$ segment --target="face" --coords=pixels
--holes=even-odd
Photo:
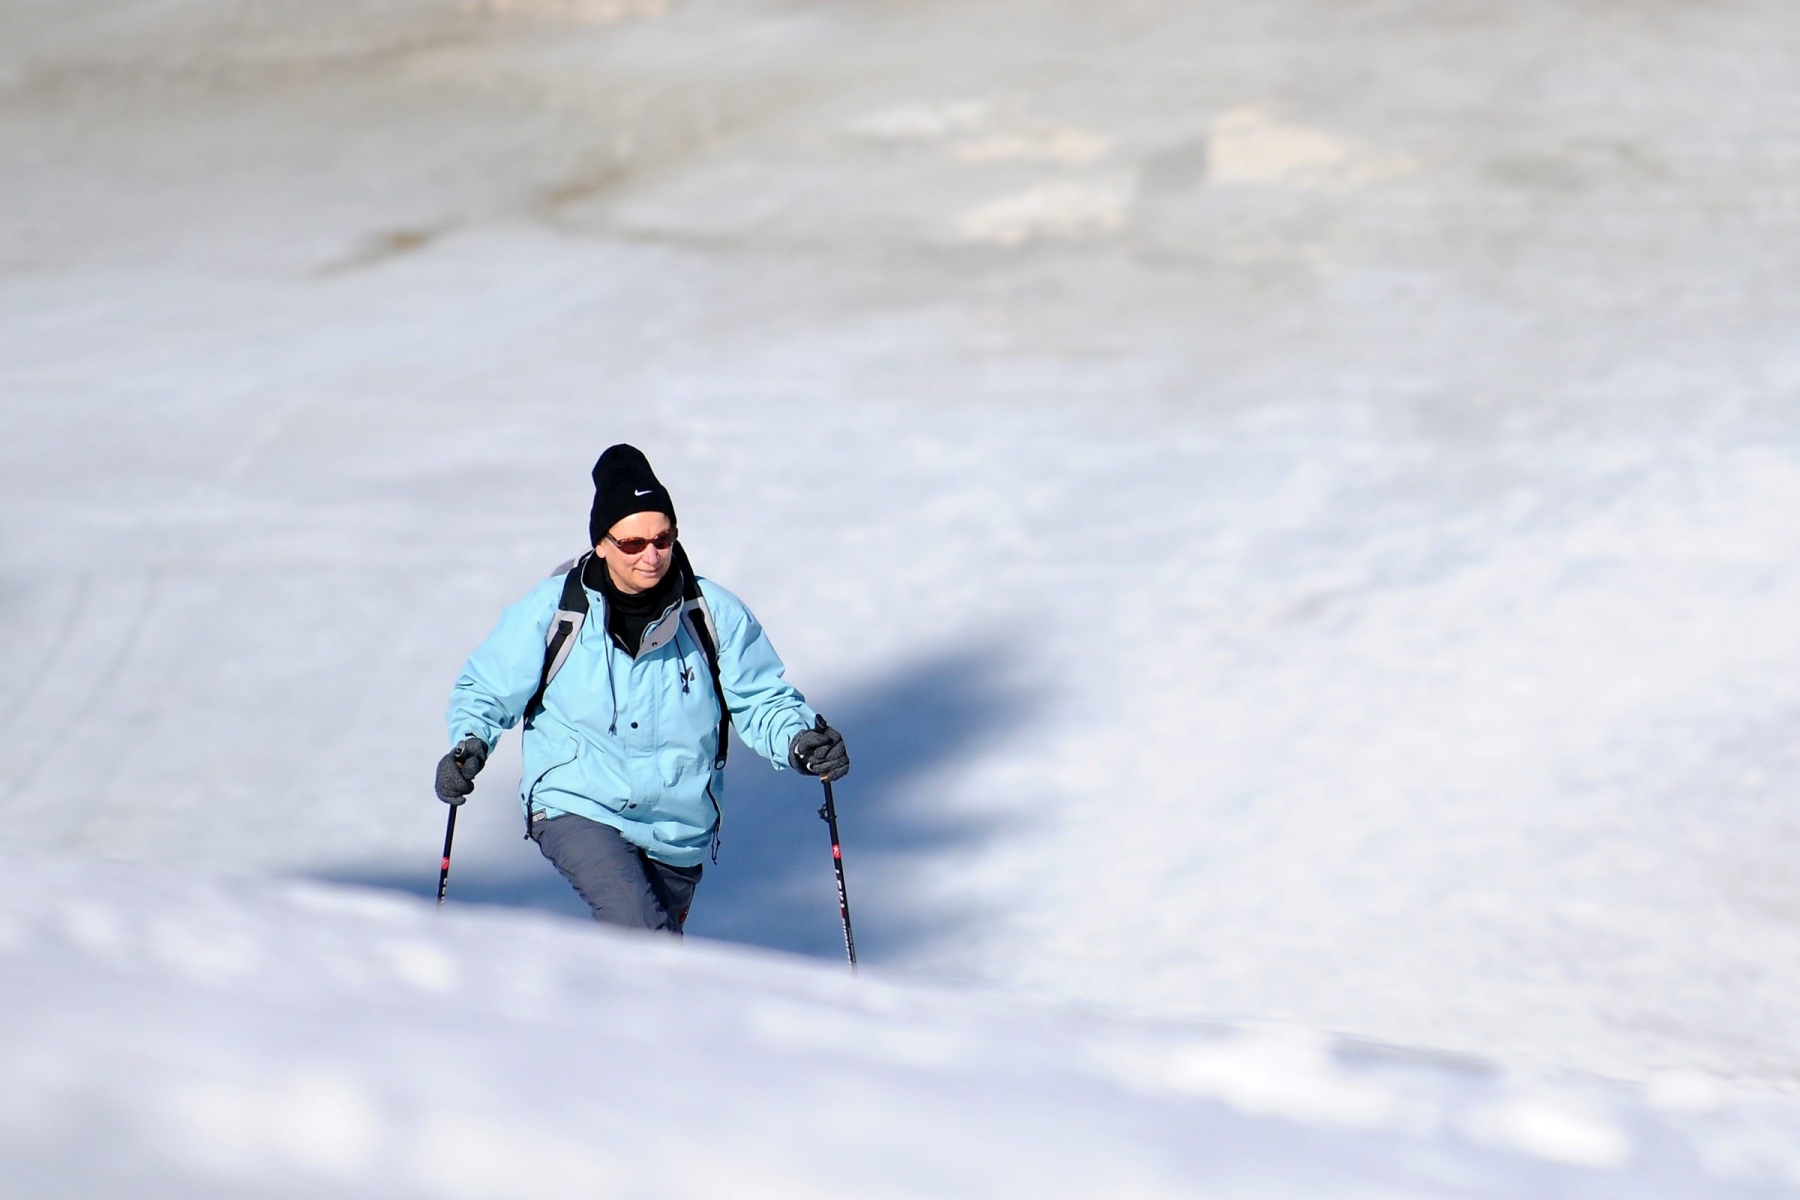
[[[635,538],[652,539],[673,529],[671,522],[665,514],[648,512],[634,514],[617,522],[595,548],[595,554],[606,562],[611,579],[621,592],[635,594],[655,587],[666,575],[672,563],[673,546],[662,550],[651,544],[637,554],[627,554],[614,542]]]

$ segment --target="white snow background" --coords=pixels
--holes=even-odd
[[[12,1195],[1800,1196],[1800,292],[1800,27],[1782,4],[1068,3],[22,0],[0,7],[0,696],[0,1193]],[[838,790],[864,977],[846,977],[816,787],[735,754],[724,843],[681,946],[599,932],[519,832],[510,738],[463,811],[447,914],[430,910],[444,811],[429,794],[449,682],[502,608],[582,543],[593,457],[619,439],[644,447],[673,492],[695,563],[753,605],[807,696],[847,733],[855,770]]]

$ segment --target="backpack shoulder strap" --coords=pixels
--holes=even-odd
[[[538,686],[525,710],[525,723],[529,727],[542,706],[545,693],[551,681],[566,661],[575,643],[576,636],[587,615],[589,606],[582,578],[590,554],[562,565],[552,575],[563,573],[564,581],[559,605],[546,636],[546,648]]]
[[[682,617],[706,658],[719,709],[718,743],[713,770],[724,770],[728,756],[731,719],[720,677],[718,638],[710,609],[699,588],[698,579],[687,560],[685,551],[681,551],[677,567],[683,570],[683,600]]]

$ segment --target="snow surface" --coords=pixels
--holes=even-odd
[[[1702,1076],[1670,1076],[1645,1089],[1587,1079],[1525,1077],[1477,1060],[1433,1056],[1292,1028],[1149,1021],[868,977],[786,956],[599,931],[567,921],[467,909],[440,916],[426,902],[372,890],[198,879],[62,855],[8,851],[0,861],[10,885],[0,916],[0,1044],[9,1083],[0,1099],[0,1163],[10,1195],[507,1197],[580,1196],[1106,1196],[1111,1197],[1768,1196],[1800,1188],[1800,1107],[1738,1093]]]
[[[1624,1137],[1564,1135],[1529,1106],[1480,1127],[1625,1152],[1620,1166],[1702,1194],[1707,1166],[1644,1158],[1647,1141],[1699,1146],[1702,1121],[1648,1098],[1753,1094],[1784,1130],[1800,1073],[1800,341],[1800,100],[1789,8],[1773,0],[1627,5],[1226,2],[803,4],[758,0],[20,1],[0,7],[0,831],[27,863],[4,902],[80,908],[90,872],[154,921],[160,876],[103,872],[105,858],[202,879],[223,871],[429,895],[444,815],[428,792],[448,683],[499,610],[580,545],[592,457],[615,439],[643,445],[672,489],[695,562],[753,605],[808,696],[848,734],[856,769],[839,792],[861,951],[884,981],[934,985],[953,1025],[993,1009],[1052,1027],[1086,1011],[1127,1039],[1293,1030],[1315,1062],[1355,1043],[1482,1059],[1539,1087],[1579,1071]],[[741,959],[702,938],[832,959],[842,952],[814,790],[737,754],[724,842],[680,954],[619,947],[654,996]],[[455,903],[579,915],[564,885],[519,838],[509,739],[463,815]],[[107,1008],[118,1052],[155,1053],[163,1007],[214,1011],[219,1071],[304,1070],[299,1049],[243,1032],[172,968],[147,1015]],[[39,934],[4,986],[67,1007],[58,937]],[[331,994],[317,1005],[353,1064],[378,1061],[387,1027],[346,1016]],[[78,1081],[105,1068],[66,1027],[18,1036]],[[6,1153],[79,1139],[76,1117],[13,1133]],[[1110,1132],[1042,1139],[1070,1161],[1131,1144]],[[1422,1087],[1439,1107],[1484,1088],[1433,1064]],[[1387,1187],[1381,1153],[1334,1176],[1341,1191]],[[84,1150],[95,1188],[137,1161]],[[518,1065],[500,1025],[465,1051]],[[1724,1177],[1794,1188],[1777,1159]],[[1337,1159],[1305,1140],[1279,1169]],[[252,897],[219,884],[220,927]],[[1311,1067],[1266,1072],[1301,1094]]]

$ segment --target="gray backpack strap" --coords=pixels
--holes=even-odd
[[[591,553],[560,567],[557,571],[565,576],[559,605],[546,636],[546,648],[538,686],[524,712],[525,723],[528,728],[542,708],[544,695],[551,681],[566,661],[575,644],[576,637],[588,613],[588,599],[581,579]]]
[[[544,697],[550,682],[569,657],[588,611],[588,601],[582,578],[590,553],[560,565],[550,576],[563,575],[564,579],[559,605],[546,636],[546,648],[538,686],[524,710],[524,726],[530,729],[537,714],[542,711]],[[534,810],[527,804],[525,814],[525,838],[530,841],[534,832]]]

